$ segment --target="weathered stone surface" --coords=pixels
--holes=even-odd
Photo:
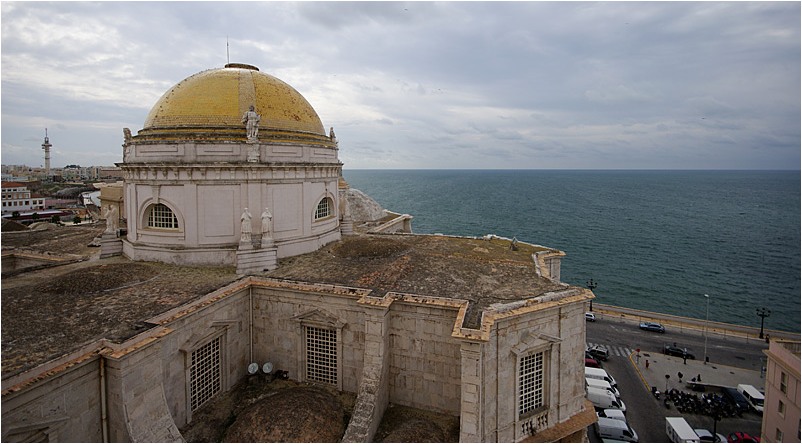
[[[339,442],[345,430],[345,412],[339,400],[323,389],[312,387],[301,387],[281,391],[260,401],[238,417],[226,434],[223,442]]]

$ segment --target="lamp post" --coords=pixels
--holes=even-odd
[[[704,333],[704,364],[706,365],[708,360],[707,355],[707,339],[708,335],[707,334],[709,318],[709,304],[710,298],[708,294],[704,294],[706,301],[706,315]]]
[[[597,283],[594,282],[592,278],[586,282],[586,286],[588,287],[591,292],[593,292],[594,289],[597,288]],[[591,312],[593,311],[592,298],[590,301],[590,310]]]
[[[759,338],[762,339],[764,338],[764,322],[765,318],[770,316],[770,310],[769,310],[764,307],[757,309],[757,314],[761,319],[761,326],[759,334]]]

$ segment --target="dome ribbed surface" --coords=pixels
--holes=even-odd
[[[260,131],[271,131],[281,133],[304,133],[315,139],[325,135],[325,130],[318,115],[306,99],[290,85],[249,65],[230,64],[223,68],[206,70],[184,79],[165,93],[152,108],[139,135],[149,139],[157,138],[172,139],[177,137],[185,138],[194,133],[203,138],[215,134],[219,137],[233,129],[238,132],[245,127],[241,121],[243,115],[252,105],[261,117]]]

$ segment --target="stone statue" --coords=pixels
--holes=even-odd
[[[336,136],[334,132],[333,127],[330,127],[330,132],[329,136],[331,141],[336,145],[338,144],[338,142]]]
[[[251,223],[252,217],[247,207],[246,207],[243,212],[241,216],[241,242],[251,242],[252,227]]]
[[[272,219],[273,217],[268,208],[265,208],[261,216],[261,230],[263,239],[268,238],[272,236]]]
[[[110,234],[117,235],[117,231],[119,227],[119,215],[116,206],[112,205],[108,205],[107,210],[105,214],[106,224],[106,228],[104,233]]]
[[[129,144],[131,142],[132,138],[131,132],[129,128],[123,128],[124,138],[124,144],[122,145],[124,149],[123,156],[123,162],[126,162],[131,152],[131,148]]]
[[[246,129],[247,137],[248,142],[256,142],[258,137],[258,126],[261,119],[260,115],[256,113],[253,105],[251,105],[248,110],[243,116],[241,122],[246,125]]]

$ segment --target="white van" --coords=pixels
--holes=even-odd
[[[606,418],[617,419],[622,420],[626,422],[626,418],[624,412],[618,409],[605,409],[597,413],[598,418]]]
[[[615,379],[611,376],[604,370],[602,369],[585,367],[585,377],[587,378],[604,380],[608,382],[612,387],[617,387]]]
[[[761,414],[763,413],[764,395],[757,390],[754,386],[746,384],[739,384],[737,387],[737,391],[743,395],[754,410]]]
[[[605,389],[591,387],[587,387],[587,399],[593,404],[596,409],[618,409],[626,412],[626,406],[622,400]]]
[[[609,439],[618,440],[627,442],[638,443],[638,435],[626,422],[618,419],[606,418],[598,418],[598,421],[594,424],[598,436],[604,440]]]
[[[594,387],[606,389],[610,392],[617,397],[620,397],[620,393],[617,388],[611,386],[607,381],[603,380],[590,378],[586,378],[586,386],[590,387]]]
[[[680,417],[666,417],[666,434],[671,442],[678,443],[699,443],[700,441],[698,436],[684,418]]]

